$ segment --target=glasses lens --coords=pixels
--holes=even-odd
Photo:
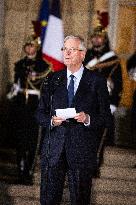
[[[69,48],[63,47],[62,46],[61,51],[68,52],[72,52],[81,51],[81,49],[75,48]]]

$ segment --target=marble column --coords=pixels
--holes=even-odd
[[[5,26],[5,46],[8,52],[8,61],[10,74],[9,79],[9,81],[13,82],[14,70],[14,63],[24,56],[23,49],[22,50],[26,37],[26,36],[30,35],[32,31],[32,20],[36,20],[38,15],[40,3],[40,0],[13,0],[11,1],[6,1],[6,5]]]
[[[85,39],[85,41],[87,44],[88,46],[88,41],[90,33],[91,27],[93,10],[94,6],[94,0],[83,0],[85,1],[79,0],[63,0],[62,3],[62,14],[64,25],[65,36],[68,35],[74,34],[75,35],[79,35]]]

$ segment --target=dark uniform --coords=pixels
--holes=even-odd
[[[106,76],[109,91],[110,95],[110,103],[111,105],[115,105],[117,107],[119,104],[121,95],[122,87],[122,78],[120,62],[119,58],[117,57],[113,51],[107,51],[106,53],[102,53],[100,57],[98,58],[97,57],[95,54],[92,47],[92,49],[88,49],[85,60],[85,64],[90,70],[94,70],[96,72],[100,72],[105,78]],[[110,55],[111,53],[111,57],[108,58],[100,62],[99,59],[102,58],[102,56],[107,55],[108,57],[108,53]],[[96,58],[99,60],[95,60],[97,61],[96,64],[92,65],[92,67],[88,64],[89,62],[94,60]]]
[[[84,64],[88,69],[93,70],[95,71],[93,72],[98,72],[102,74],[107,80],[107,84],[110,96],[110,104],[111,112],[114,113],[119,104],[121,96],[122,86],[122,75],[120,61],[117,55],[110,49],[109,40],[107,34],[103,29],[101,26],[95,28],[91,38],[100,38],[96,40],[98,41],[94,46],[93,41],[92,43],[92,48],[87,50],[86,56],[85,57]],[[107,144],[111,145],[114,144],[114,128],[111,128],[110,133],[109,140],[108,138]],[[102,39],[103,37],[103,43],[99,43],[99,41],[101,41],[101,37]]]
[[[38,135],[39,128],[36,122],[35,117],[35,111],[38,105],[40,94],[40,88],[44,77],[50,72],[48,64],[44,61],[37,55],[36,57],[32,58],[25,57],[16,63],[15,64],[14,86],[13,95],[14,95],[12,108],[12,113],[14,124],[13,123],[14,128],[14,132],[16,144],[17,157],[17,161],[19,177],[21,183],[31,183],[33,174],[36,154],[37,149]]]

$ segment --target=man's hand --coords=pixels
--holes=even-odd
[[[113,113],[114,115],[114,113],[117,109],[117,107],[116,106],[111,104],[110,107],[112,115]]]
[[[57,126],[61,125],[63,121],[64,121],[66,120],[61,118],[61,117],[53,116],[52,119],[51,123],[52,121],[52,126]]]
[[[79,114],[78,112],[74,118],[76,120],[78,121],[76,122],[80,122],[85,124],[89,124],[90,122],[90,116],[89,115],[84,113],[85,112],[80,112]]]

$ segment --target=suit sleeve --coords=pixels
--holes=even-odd
[[[97,94],[98,108],[97,106],[98,111],[92,111],[90,114],[90,126],[96,129],[101,127],[106,128],[110,128],[112,124],[112,117],[110,107],[109,93],[108,92],[106,79],[102,77],[101,77],[97,79],[95,83],[96,83],[95,89],[96,89]]]
[[[51,120],[50,117],[50,98],[49,89],[49,85],[47,85],[44,81],[43,84],[41,88],[41,95],[38,107],[36,113],[36,117],[37,121],[39,124],[40,125],[43,127],[45,127],[45,128],[49,126]]]

